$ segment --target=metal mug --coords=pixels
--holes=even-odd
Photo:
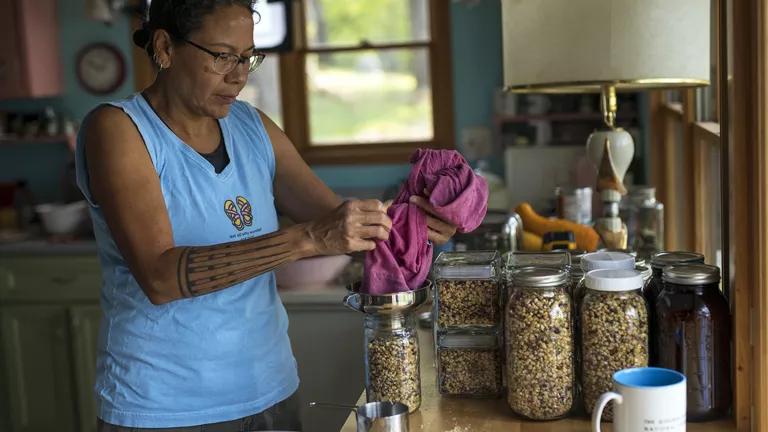
[[[408,418],[408,406],[400,402],[382,401],[371,402],[358,406],[321,402],[310,402],[309,407],[324,407],[349,410],[355,411],[356,419],[356,428],[357,432],[408,432],[409,427]]]
[[[408,421],[408,408],[404,403],[384,401],[385,402],[370,402],[360,406],[355,410],[356,416],[357,432],[407,432],[409,424]]]

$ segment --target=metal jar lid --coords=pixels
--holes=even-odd
[[[679,251],[673,252],[661,252],[654,254],[651,260],[651,265],[653,269],[662,269],[668,266],[673,265],[693,263],[704,263],[704,256],[698,253]]]
[[[664,282],[672,283],[682,285],[696,285],[715,284],[720,282],[720,269],[714,265],[698,264],[687,264],[668,266],[663,269],[663,278]]]
[[[568,282],[568,272],[564,270],[552,268],[546,268],[528,267],[515,271],[512,275],[512,281],[515,286],[536,287],[553,287],[562,285]]]

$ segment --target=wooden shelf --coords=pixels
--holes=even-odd
[[[500,124],[505,123],[526,123],[532,121],[570,122],[583,121],[600,121],[604,118],[601,113],[584,113],[574,112],[572,113],[554,113],[538,114],[508,115],[496,115],[494,118],[495,122]],[[633,112],[625,113],[619,112],[617,115],[617,121],[620,122],[636,118],[638,116]]]

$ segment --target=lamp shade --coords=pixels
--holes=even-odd
[[[573,92],[598,91],[601,85],[612,84],[618,89],[669,88],[708,85],[710,74],[710,0],[501,0],[504,60],[504,79],[507,90],[537,92]]]

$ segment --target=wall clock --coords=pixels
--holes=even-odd
[[[121,53],[115,46],[104,43],[94,43],[86,46],[78,53],[76,64],[76,70],[78,79],[82,87],[92,93],[101,95],[111,93],[121,86],[125,78],[125,62]]]

